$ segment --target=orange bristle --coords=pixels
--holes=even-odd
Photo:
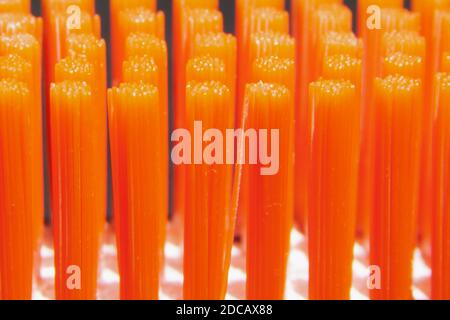
[[[174,46],[174,51],[175,55],[174,60],[174,67],[175,71],[174,76],[175,113],[174,117],[176,129],[182,126],[182,120],[184,112],[184,97],[185,99],[184,89],[186,84],[185,73],[186,64],[189,58],[195,38],[199,34],[204,34],[214,32],[223,32],[223,17],[221,11],[206,9],[192,9],[186,8],[183,10],[174,35],[180,38],[174,38]]]
[[[425,59],[420,56],[414,56],[399,52],[397,52],[387,56],[384,60],[382,73],[385,78],[389,75],[396,75],[396,74],[415,79],[420,79],[424,82],[425,72]]]
[[[158,299],[159,293],[160,264],[161,260],[160,249],[161,244],[164,240],[165,230],[160,221],[166,218],[166,198],[158,196],[165,183],[164,169],[165,165],[164,144],[168,143],[161,134],[161,121],[152,121],[161,118],[161,112],[157,87],[142,82],[138,83],[124,83],[108,92],[111,147],[115,217],[115,224],[118,250],[120,279],[120,295],[122,299],[154,300]],[[142,139],[142,137],[152,137],[152,139]]]
[[[208,9],[196,9],[184,8],[181,13],[180,20],[174,25],[174,44],[173,48],[174,56],[174,69],[173,78],[174,84],[173,88],[174,100],[174,128],[176,129],[184,127],[185,108],[186,64],[189,58],[195,38],[199,34],[223,32],[223,17],[220,11]],[[185,202],[185,175],[183,166],[176,166],[174,169],[174,189],[173,212],[176,216],[183,217]]]
[[[209,55],[213,57],[216,57],[224,61],[226,70],[227,80],[224,82],[232,92],[233,97],[235,96],[237,65],[237,46],[236,39],[233,35],[224,33],[209,33],[205,34],[200,34],[195,37],[191,57],[197,57]]]
[[[254,33],[250,36],[249,47],[246,53],[245,61],[249,61],[250,65],[247,69],[251,70],[251,64],[258,58],[272,56],[277,56],[283,59],[295,59],[295,39],[286,34],[280,33],[268,31],[270,32],[260,32]],[[241,126],[241,122],[243,106],[238,104],[237,109],[237,126]],[[246,82],[249,82],[250,79],[248,74]]]
[[[321,75],[325,80],[346,80],[350,82],[355,85],[356,93],[358,102],[360,100],[361,92],[362,70],[362,60],[347,54],[339,54],[326,57],[323,63]]]
[[[32,95],[26,84],[12,79],[2,79],[0,83],[0,120],[1,124],[0,145],[0,256],[0,291],[2,300],[24,300],[32,298],[33,259],[35,246],[34,229],[36,224],[35,217],[35,210],[39,210],[34,199],[34,186],[33,179],[34,161],[38,161],[37,154],[33,152],[36,132],[31,121],[35,115],[33,110],[28,107],[33,104]]]
[[[18,56],[31,65],[31,72],[27,74],[15,74],[13,78],[20,77],[19,81],[25,82],[31,95],[30,105],[32,116],[30,120],[33,134],[29,152],[35,160],[32,161],[33,173],[31,183],[33,202],[33,213],[35,221],[33,224],[33,237],[35,241],[35,249],[42,235],[43,227],[44,209],[43,156],[42,152],[43,148],[42,107],[41,79],[41,47],[39,42],[32,35],[26,34],[15,34],[17,35],[0,36],[0,55],[8,56],[12,54]],[[11,61],[12,65],[7,67],[12,68],[15,61]]]
[[[252,64],[256,59],[265,57],[276,56],[282,59],[295,59],[295,40],[287,34],[274,32],[268,31],[270,32],[259,32],[251,34],[250,39],[249,48],[246,53],[246,61],[252,61]],[[248,211],[249,199],[248,175],[244,172],[240,189],[238,212],[238,232],[245,219]],[[241,128],[244,114],[244,100],[242,103],[238,103],[236,108],[237,112],[236,117],[236,127]],[[252,75],[250,74],[252,65],[246,67],[247,80],[243,81],[241,77],[241,81],[246,82],[250,82]]]
[[[28,33],[32,35],[42,44],[43,38],[43,22],[42,18],[37,18],[28,14],[20,13],[0,13],[0,34],[9,34]]]
[[[219,5],[219,0],[174,0],[173,3],[172,32],[173,44],[174,62],[174,73],[173,71],[174,82],[177,83],[177,73],[185,67],[184,63],[189,59],[187,58],[183,61],[177,58],[180,51],[184,46],[183,42],[185,37],[185,21],[182,21],[186,18],[185,13],[191,9],[205,9],[214,10],[214,12],[217,12]],[[173,89],[178,92],[181,92],[178,94],[184,95],[183,87]],[[216,28],[222,29],[222,26],[216,26]],[[221,21],[224,18],[220,18]],[[212,30],[209,32],[213,32]]]
[[[86,82],[66,81],[52,85],[50,93],[50,125],[49,135],[50,139],[52,214],[55,255],[55,298],[65,300],[81,299],[85,300],[96,299],[98,263],[100,245],[99,224],[98,215],[105,212],[106,200],[106,170],[107,165],[106,150],[106,110],[95,104],[94,92]],[[70,285],[70,276],[81,273],[80,286],[76,291]]]
[[[418,0],[412,0],[412,10],[420,14],[421,16],[421,32],[426,38],[428,43],[433,44],[433,35],[436,31],[436,16],[437,11],[446,11],[450,10],[450,0],[430,0],[426,1]],[[428,46],[428,56],[431,57],[432,45]]]
[[[444,72],[450,73],[450,52],[447,52],[443,54],[441,65],[441,71]]]
[[[311,84],[309,94],[310,104],[309,111],[312,115],[311,155],[309,185],[308,237],[309,269],[309,299],[316,300],[326,300],[335,299],[342,300],[349,299],[352,280],[353,249],[355,244],[357,182],[360,135],[360,109],[355,85],[348,81],[342,80],[320,80]]]
[[[431,21],[433,28],[428,27],[424,34],[427,40],[427,55],[425,88],[426,106],[430,106],[425,109],[426,113],[424,119],[426,127],[424,129],[424,148],[422,151],[423,156],[421,172],[421,180],[420,182],[421,188],[419,208],[419,235],[421,248],[426,262],[430,263],[431,251],[431,205],[432,207],[431,198],[431,144],[425,143],[431,139],[432,104],[434,76],[439,70],[444,52],[450,50],[450,42],[447,40],[450,39],[450,10],[434,10],[440,8],[445,9],[445,1],[441,2],[430,1],[431,8],[426,9],[432,11],[432,17]]]
[[[244,37],[250,33],[248,33],[249,23],[248,18],[250,13],[255,9],[260,8],[271,8],[279,10],[284,10],[285,6],[285,0],[236,0],[235,7],[235,27],[237,39],[240,45],[243,41]]]
[[[44,89],[47,94],[46,103],[46,109],[48,114],[49,102],[49,94],[50,85],[54,80],[54,68],[56,63],[63,58],[67,52],[67,38],[72,34],[92,34],[99,38],[101,33],[100,28],[100,20],[99,16],[92,16],[86,12],[82,12],[80,18],[80,25],[75,28],[67,24],[67,20],[68,14],[63,11],[52,11],[49,15],[44,18],[44,30],[45,28],[44,39],[45,74],[44,78],[45,80]]]
[[[13,12],[18,13],[22,13],[29,14],[31,9],[30,0],[0,0],[0,13],[9,13]]]
[[[149,62],[145,62],[149,58],[153,59],[157,67],[158,75],[157,83],[148,82],[150,84],[154,85],[158,88],[159,96],[159,101],[161,109],[161,128],[164,141],[169,141],[169,118],[168,95],[168,56],[167,45],[165,41],[149,34],[139,33],[133,33],[128,36],[125,51],[125,55],[126,59],[143,59],[145,66]],[[168,212],[169,194],[169,161],[168,157],[169,153],[169,144],[163,144],[165,159],[165,167],[164,176],[166,179],[164,180],[165,186],[160,192],[160,196],[165,199],[165,212]],[[141,76],[136,74],[137,80],[146,82],[146,79],[150,80],[147,75],[141,73]],[[161,222],[165,227],[167,219],[163,219]],[[161,246],[165,246],[163,242]]]
[[[289,35],[289,14],[288,12],[269,7],[263,7],[261,8],[252,8],[248,10],[243,18],[245,21],[245,31],[239,40],[238,53],[237,95],[238,111],[238,118],[240,115],[240,111],[242,108],[246,84],[249,82],[250,78],[251,67],[253,62],[252,56],[248,54],[248,53],[252,46],[252,36],[257,33],[270,32]]]
[[[401,53],[418,56],[425,60],[426,54],[426,41],[424,37],[420,36],[417,32],[413,31],[408,31],[405,30],[401,31],[395,31],[387,32],[382,36],[381,49],[381,59],[392,54],[397,53]]]
[[[278,149],[279,161],[276,165],[277,172],[272,172],[273,168],[268,168],[260,162],[253,164],[245,165],[245,169],[248,173],[249,199],[247,222],[246,271],[247,271],[246,298],[250,300],[277,299],[284,299],[287,268],[287,260],[290,244],[290,235],[293,219],[290,203],[292,197],[293,175],[293,155],[294,121],[293,97],[288,88],[282,85],[259,82],[255,84],[248,84],[246,89],[245,108],[247,116],[243,118],[244,130],[253,129],[257,132],[262,129],[267,130],[267,134],[272,137],[266,141],[271,144],[272,156]],[[249,152],[254,153],[255,141],[249,143]],[[277,142],[275,130],[279,133]]]
[[[123,63],[123,77],[124,83],[138,83],[142,82],[153,86],[158,87],[159,83],[159,71],[158,66],[153,58],[145,55],[146,56],[137,56],[131,57]]]
[[[233,165],[225,162],[224,154],[220,156],[210,148],[224,148],[224,145],[213,147],[212,143],[206,147],[205,152],[210,152],[201,163],[197,163],[197,155],[192,155],[196,160],[186,167],[186,203],[184,221],[184,277],[183,298],[189,300],[211,300],[224,299],[227,290],[228,272],[231,260],[232,241],[234,234],[234,218],[231,208],[231,197]],[[186,127],[193,138],[199,122],[204,131],[212,129],[222,132],[233,128],[234,116],[234,105],[230,89],[220,82],[212,81],[208,82],[189,82],[186,88]]]
[[[450,138],[450,74],[446,73],[437,74],[435,78],[433,104],[434,110],[432,131],[433,133],[433,141],[432,156],[433,160],[432,173],[432,248],[431,252],[432,256],[431,298],[438,300],[446,300],[450,299],[450,279],[448,271],[450,267],[450,239],[448,236],[450,233],[449,198],[449,172],[450,156],[449,152]]]
[[[226,66],[223,60],[215,58],[208,55],[206,56],[201,56],[190,59],[187,64],[186,69],[186,79],[188,83],[192,81],[197,82],[202,82],[217,81],[222,83],[227,84]]]
[[[67,37],[66,44],[66,52],[64,56],[76,58],[82,58],[93,65],[94,69],[94,75],[96,78],[94,84],[90,87],[97,93],[98,102],[98,106],[106,106],[107,65],[106,60],[106,42],[102,39],[97,39],[93,34],[72,34]],[[57,79],[56,82],[60,82]]]
[[[370,248],[370,265],[377,266],[382,277],[377,287],[370,291],[370,298],[376,300],[383,300],[412,299],[412,279],[413,255],[416,242],[417,205],[419,188],[419,180],[422,102],[422,84],[420,80],[394,75],[383,79],[377,78],[374,85],[374,102],[377,107],[374,116],[375,137],[374,142],[374,211],[371,217]]]
[[[367,239],[370,228],[369,225],[369,218],[372,214],[373,208],[373,192],[374,156],[374,119],[375,107],[373,104],[373,82],[376,77],[382,76],[382,65],[385,57],[383,54],[382,39],[386,32],[399,31],[409,31],[418,32],[420,29],[420,15],[403,9],[381,9],[381,29],[364,33],[363,81],[362,88],[363,99],[362,104],[362,136],[359,180],[358,213],[358,219],[357,224],[358,232],[362,239]]]
[[[123,79],[125,83],[143,83],[154,86],[159,89],[158,90],[160,109],[159,113],[161,117],[160,122],[162,141],[168,142],[168,119],[167,96],[167,70],[166,53],[162,62],[159,58],[159,65],[156,59],[147,55],[129,57],[123,64]],[[169,198],[168,194],[169,190],[168,143],[162,143],[163,150],[162,154],[164,167],[163,168],[161,186],[159,190],[159,195],[164,201],[164,206],[163,210],[166,214],[160,217],[161,230],[162,234],[161,240],[161,258],[164,254],[164,250],[165,232],[168,214],[168,202]]]
[[[291,94],[295,91],[295,60],[291,58],[281,58],[278,56],[267,56],[261,57],[255,59],[252,65],[250,79],[250,83],[256,83],[260,81],[267,83],[273,83],[283,85],[288,88]]]
[[[318,46],[316,62],[314,67],[313,74],[313,79],[317,80],[321,74],[324,61],[330,56],[339,55],[348,55],[348,56],[360,59],[362,58],[363,51],[362,40],[357,38],[352,32],[337,32],[333,31],[327,33],[320,37]]]
[[[348,8],[340,4],[332,3],[334,4],[322,4],[315,9],[310,11],[304,27],[307,31],[306,35],[302,38],[301,51],[299,55],[300,59],[297,65],[298,89],[296,92],[296,103],[298,106],[298,112],[296,112],[296,155],[297,153],[295,168],[296,200],[295,209],[296,219],[301,229],[305,230],[308,209],[307,202],[307,178],[308,157],[309,159],[308,144],[309,134],[305,130],[307,126],[308,86],[310,82],[316,80],[317,75],[314,69],[315,64],[311,62],[318,57],[319,50],[320,38],[330,31],[341,32],[351,32],[352,13]]]
[[[112,43],[111,41],[113,55],[112,60],[113,84],[116,85],[121,82],[121,70],[123,62],[126,58],[125,51],[128,36],[134,33],[145,33],[153,35],[162,40],[165,40],[165,15],[161,12],[156,13],[148,9],[138,8],[133,9],[127,9],[119,12],[118,17],[117,26],[114,30],[115,34],[112,34]]]

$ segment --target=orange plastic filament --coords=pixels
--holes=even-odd
[[[195,40],[196,35],[201,34],[223,32],[223,16],[219,11],[208,9],[196,9],[184,8],[181,13],[180,20],[176,25],[174,31],[174,64],[174,71],[173,78],[174,84],[173,88],[174,100],[174,129],[184,128],[185,111],[186,85],[186,64],[192,51],[191,47]],[[185,205],[185,174],[183,165],[177,165],[174,169],[173,211],[176,216],[183,217]]]
[[[363,51],[362,40],[357,38],[353,32],[338,32],[332,31],[327,33],[320,37],[318,46],[317,59],[316,64],[313,71],[315,80],[322,74],[323,63],[326,59],[328,57],[336,55],[347,55],[358,59],[362,58]]]
[[[220,142],[210,129],[225,133],[227,129],[232,129],[234,121],[234,103],[232,99],[231,90],[221,83],[216,81],[188,83],[186,91],[186,125],[193,139],[198,139],[197,134],[202,135],[198,127],[205,132],[205,136],[199,141],[193,141],[192,156],[194,160],[191,164],[186,166],[186,208],[184,220],[184,299],[192,300],[205,299],[210,300],[224,299],[226,294],[234,228],[234,218],[231,208],[231,197],[233,165],[224,159],[225,154],[218,152],[219,148],[224,151],[224,141]],[[205,159],[199,162],[197,152]]]
[[[35,240],[35,248],[36,248],[42,234],[43,227],[44,207],[44,200],[43,196],[44,192],[43,169],[42,115],[41,92],[41,47],[37,39],[29,34],[16,34],[8,36],[0,36],[0,55],[8,56],[12,54],[18,56],[31,65],[30,73],[22,73],[18,70],[14,70],[15,63],[23,64],[23,62],[18,62],[16,57],[11,61],[11,65],[5,66],[9,69],[7,77],[17,79],[18,81],[25,82],[31,95],[31,99],[28,108],[30,108],[31,116],[30,121],[33,134],[29,152],[34,160],[31,162],[32,168],[30,181],[32,194],[34,223],[33,224],[33,237]]]
[[[284,85],[259,82],[255,84],[247,84],[245,110],[249,117],[244,117],[244,129],[252,129],[256,131],[249,140],[249,158],[244,170],[248,170],[249,184],[249,208],[247,222],[247,228],[246,269],[247,273],[246,294],[248,300],[263,299],[283,299],[286,280],[287,259],[290,246],[290,233],[293,221],[293,217],[290,204],[293,182],[293,153],[294,123],[293,96]],[[258,135],[261,140],[261,129],[267,130],[266,148],[259,140],[259,153],[267,155],[252,165],[251,154],[255,154],[255,148],[258,144],[254,139]],[[278,172],[267,172],[267,167],[262,163],[267,161],[270,152],[272,156],[278,153]]]
[[[297,66],[298,88],[297,93],[298,109],[296,113],[296,150],[295,179],[296,201],[295,208],[296,216],[300,228],[304,228],[308,210],[307,200],[308,180],[308,174],[307,170],[309,155],[308,141],[310,140],[310,135],[306,130],[307,125],[308,93],[308,86],[311,81],[317,80],[317,73],[315,70],[316,63],[312,63],[320,51],[319,46],[321,37],[330,31],[345,32],[350,32],[351,28],[352,12],[346,7],[339,4],[322,4],[316,10],[311,10],[310,15],[304,28],[308,30],[301,45],[302,49],[300,55],[300,60]]]
[[[146,33],[133,33],[128,36],[126,44],[125,53],[126,60],[133,57],[144,56],[154,59],[155,62],[158,69],[159,78],[157,87],[160,94],[160,98],[159,100],[161,104],[163,120],[163,131],[168,135],[168,54],[167,45],[165,41],[153,35]],[[144,79],[140,79],[140,81],[144,81]]]
[[[179,128],[183,126],[185,90],[186,83],[185,74],[186,63],[190,57],[191,47],[195,40],[196,35],[223,31],[223,17],[220,11],[207,9],[196,9],[184,8],[181,15],[180,20],[174,30],[174,53],[174,69],[175,67],[174,79],[175,111],[174,120],[175,127]]]
[[[268,83],[270,82],[283,85],[288,88],[290,92],[294,92],[295,88],[295,60],[291,58],[281,58],[278,56],[269,56],[265,57],[261,57],[254,60],[251,71],[250,77],[253,84],[259,81]]]
[[[161,130],[161,122],[154,119],[161,119],[161,112],[158,89],[154,86],[146,84],[142,83],[125,83],[109,91],[109,112],[113,181],[114,204],[116,215],[115,223],[119,262],[120,280],[120,294],[122,299],[158,299],[160,264],[161,260],[160,251],[160,246],[165,233],[160,223],[166,216],[164,197],[159,197],[159,192],[165,184],[164,167],[164,142]]]
[[[43,30],[43,23],[42,18],[37,18],[28,14],[20,13],[0,13],[0,34],[9,34],[28,33],[32,35],[42,44]]]
[[[66,81],[51,85],[51,93],[50,118],[51,182],[54,245],[55,249],[55,295],[57,299],[96,299],[96,294],[100,235],[100,231],[98,215],[105,212],[106,195],[106,110],[100,106],[96,106],[95,93],[86,82]]]
[[[420,15],[402,9],[381,9],[381,29],[369,30],[363,33],[364,53],[363,61],[362,108],[362,137],[360,163],[358,207],[357,206],[358,218],[358,228],[363,238],[367,239],[370,228],[370,218],[373,208],[373,192],[374,156],[374,117],[375,107],[373,103],[373,82],[376,76],[382,77],[382,66],[384,59],[382,41],[383,37],[386,32],[397,31],[414,31],[416,32],[420,30]],[[416,53],[409,53],[415,55],[421,55]]]
[[[370,265],[377,267],[381,277],[379,285],[370,290],[370,298],[375,300],[394,299],[412,299],[412,266],[413,254],[416,242],[416,215],[417,211],[420,153],[422,95],[422,84],[420,80],[413,79],[398,75],[393,75],[383,79],[377,78],[374,87],[376,111],[374,120],[375,122],[374,209],[371,221],[370,244]]]
[[[450,11],[433,10],[431,22],[434,29],[426,28],[432,34],[424,34],[427,38],[427,54],[425,91],[426,95],[425,100],[427,108],[425,110],[424,127],[424,144],[422,152],[422,156],[421,181],[420,180],[421,189],[419,203],[419,232],[421,243],[421,249],[426,261],[429,262],[431,255],[431,229],[432,225],[431,208],[432,204],[431,183],[431,144],[426,142],[431,141],[431,128],[432,116],[433,82],[435,74],[439,71],[444,52],[450,51],[450,44],[448,40],[450,37]],[[448,0],[440,4],[448,4]],[[433,5],[438,5],[438,2]]]
[[[31,121],[35,115],[34,110],[30,107],[32,103],[32,94],[25,83],[10,79],[2,79],[0,83],[0,188],[0,254],[2,258],[0,262],[0,285],[1,299],[8,300],[17,300],[32,299],[32,283],[33,257],[35,245],[33,225],[38,222],[34,220],[35,210],[40,210],[36,205],[33,193],[33,161],[38,161],[36,154],[32,152],[35,140],[33,136],[36,132]]]
[[[450,299],[450,280],[448,271],[450,267],[450,240],[448,236],[450,232],[449,197],[449,170],[450,156],[449,152],[450,136],[450,76],[447,72],[442,74],[437,74],[435,78],[435,86],[433,103],[435,112],[433,119],[433,166],[432,170],[433,174],[432,183],[433,194],[432,229],[432,299],[441,300]]]
[[[145,33],[133,33],[128,36],[125,51],[125,56],[128,60],[124,63],[123,70],[128,74],[124,79],[125,82],[144,82],[155,86],[158,88],[160,108],[160,119],[163,141],[169,141],[169,118],[168,95],[168,56],[167,45],[165,41],[153,35]],[[165,199],[165,207],[164,211],[168,213],[169,195],[169,143],[163,143],[163,153],[165,166],[163,174],[166,178],[162,181],[163,186],[160,190],[160,196]],[[161,220],[161,229],[165,232],[167,216]],[[161,245],[162,250],[164,250],[164,240]],[[154,61],[154,65],[149,59]]]
[[[175,105],[183,102],[178,99],[183,99],[185,93],[184,89],[185,85],[183,78],[179,76],[185,69],[185,64],[189,58],[179,56],[186,44],[185,43],[187,35],[192,36],[192,34],[186,34],[187,31],[186,26],[188,15],[193,16],[189,14],[191,9],[208,9],[213,11],[205,11],[210,13],[221,14],[217,11],[218,7],[218,0],[173,0],[172,34],[173,44],[173,54],[174,58],[173,63],[174,70],[173,75],[175,85],[174,90],[176,92],[175,97]],[[208,27],[213,29],[217,28],[222,31],[222,24],[223,17],[218,17],[220,21],[220,26],[217,25],[212,28],[212,24]],[[212,30],[206,30],[210,32],[215,32]],[[188,40],[192,42],[193,38]]]
[[[279,10],[284,10],[285,6],[285,0],[235,0],[235,26],[236,36],[240,47],[238,56],[240,57],[242,53],[240,48],[244,48],[245,40],[244,40],[249,34],[249,14],[256,8],[271,8]]]
[[[153,35],[160,39],[165,40],[165,18],[164,13],[160,12],[156,13],[148,9],[138,8],[134,9],[128,9],[121,11],[118,15],[117,28],[112,29],[115,33],[112,36],[112,49],[113,54],[112,61],[113,82],[116,86],[122,79],[121,74],[122,65],[125,59],[125,50],[128,36],[133,33],[145,33]]]
[[[30,0],[0,0],[0,13],[6,12],[23,13],[30,13],[31,6],[30,5]]]
[[[358,58],[353,57],[347,54],[340,54],[336,55],[333,55],[325,58],[322,68],[322,75],[323,79],[328,80],[347,80],[354,84],[355,86],[357,98],[359,101],[360,96],[362,73],[362,60]]]
[[[250,82],[250,74],[254,56],[249,55],[250,48],[253,44],[251,38],[254,33],[270,32],[289,35],[289,13],[275,8],[252,8],[245,14],[249,16],[243,18],[246,19],[246,30],[239,41],[238,54],[238,79],[237,88],[238,117],[237,122],[240,126],[241,118],[241,113],[243,102],[246,84]]]
[[[214,58],[208,55],[206,56],[198,57],[190,59],[187,64],[186,69],[186,78],[189,84],[190,81],[201,82],[217,81],[225,84],[227,79],[226,68],[224,61],[218,58]]]
[[[389,75],[394,75],[396,74],[411,78],[424,80],[425,74],[425,58],[418,56],[409,55],[399,52],[397,52],[387,56],[384,60],[383,67],[383,74],[385,77]]]
[[[450,52],[446,52],[448,53],[444,53],[442,60],[441,67],[441,71],[449,73],[450,71]]]
[[[106,107],[106,84],[107,80],[106,52],[106,44],[104,39],[97,39],[93,34],[70,34],[66,41],[66,57],[79,58],[83,59],[93,65],[94,69],[92,76],[95,78],[90,86],[95,92],[97,101],[96,105]],[[63,81],[56,79],[56,82]],[[83,82],[83,79],[78,80]],[[84,81],[88,81],[85,78]]]
[[[308,220],[309,266],[309,298],[315,300],[339,299],[337,300],[349,299],[352,280],[353,250],[355,239],[356,204],[358,163],[359,153],[360,113],[356,91],[356,86],[348,81],[338,80],[320,80],[310,85],[310,111],[313,115],[313,124],[311,150],[309,208]]]
[[[224,61],[226,70],[227,80],[224,82],[231,91],[232,89],[232,96],[235,96],[237,65],[237,46],[236,39],[233,35],[224,33],[209,33],[205,34],[199,34],[195,37],[195,41],[193,45],[191,57],[198,57],[207,56],[216,57]]]

